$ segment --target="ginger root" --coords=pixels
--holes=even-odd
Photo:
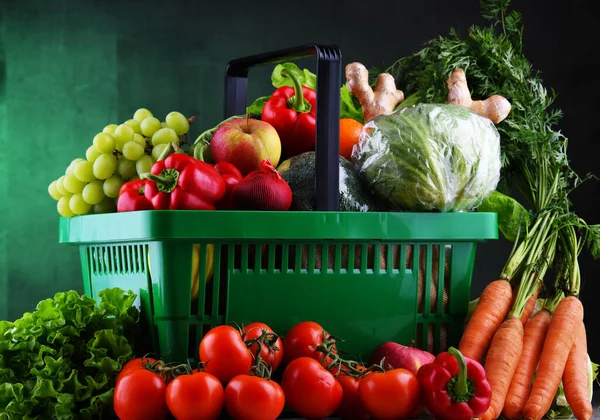
[[[404,100],[404,95],[402,91],[396,89],[395,81],[392,75],[385,73],[379,74],[377,80],[374,91],[370,86],[368,79],[368,71],[363,64],[356,62],[347,65],[345,69],[348,90],[358,99],[363,110],[365,123],[379,115],[387,115],[392,113],[397,105]]]
[[[448,91],[447,104],[452,104],[465,107],[470,109],[476,113],[491,120],[494,124],[498,124],[507,117],[511,110],[511,104],[507,99],[499,95],[493,95],[486,99],[473,101],[467,83],[465,73],[463,69],[458,68],[452,72],[447,82]]]

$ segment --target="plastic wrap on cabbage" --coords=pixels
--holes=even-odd
[[[443,212],[472,210],[496,189],[500,175],[500,136],[492,122],[463,107],[443,104],[419,104],[401,110],[389,115],[380,115],[365,125],[359,144],[353,149],[353,158],[361,173],[382,203],[387,202],[391,210],[412,211],[439,211]]]

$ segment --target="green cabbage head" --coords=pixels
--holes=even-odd
[[[390,210],[407,211],[437,211],[444,212],[473,210],[496,189],[500,175],[500,136],[495,126],[490,120],[462,107],[454,105],[421,103],[387,115],[380,115],[365,125],[360,141],[353,149],[353,159],[371,188],[382,203],[387,203]]]

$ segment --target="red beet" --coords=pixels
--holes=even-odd
[[[249,174],[235,186],[232,192],[231,197],[234,208],[240,210],[258,210],[285,211],[289,209],[292,199],[292,193],[290,187],[271,163],[269,158],[261,162],[262,169],[254,171]]]

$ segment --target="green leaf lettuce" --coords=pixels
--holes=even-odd
[[[140,314],[133,305],[136,295],[116,288],[105,290],[99,293],[101,300],[97,306],[95,300],[74,291],[57,293],[54,298],[41,301],[34,311],[13,322],[0,321],[0,419],[93,419],[110,418],[112,414],[112,394],[116,377],[123,364],[133,357],[132,339]]]

